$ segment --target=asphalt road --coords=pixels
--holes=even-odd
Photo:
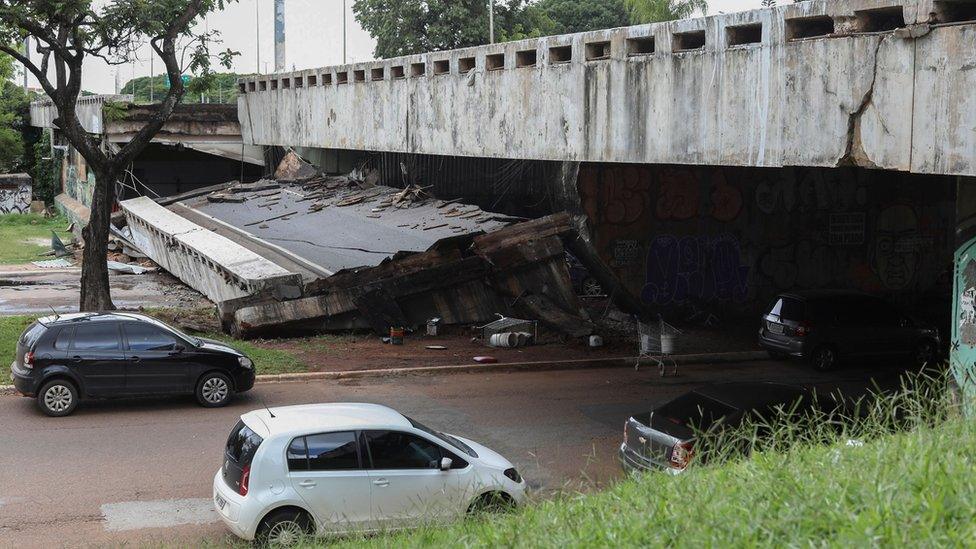
[[[603,484],[621,475],[614,459],[624,420],[632,413],[645,410],[708,381],[769,380],[815,385],[860,387],[877,369],[850,369],[831,375],[819,374],[798,363],[761,362],[750,364],[705,365],[684,367],[681,377],[660,379],[653,370],[613,369],[480,374],[261,385],[226,409],[206,411],[189,399],[84,403],[71,418],[53,419],[40,415],[31,400],[11,395],[0,399],[0,546],[92,546],[130,544],[193,544],[203,538],[218,542],[229,539],[210,508],[211,479],[221,463],[222,445],[240,413],[259,407],[334,401],[370,402],[389,405],[439,429],[475,439],[501,452],[514,462],[538,495],[561,489],[576,490]]]

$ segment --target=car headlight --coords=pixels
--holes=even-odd
[[[516,483],[521,484],[523,479],[519,474],[516,469],[512,468],[508,468],[510,469],[505,470],[503,474],[512,481]]]
[[[242,356],[238,359],[241,367],[249,369],[253,369],[254,364],[252,360],[247,357],[243,356]]]

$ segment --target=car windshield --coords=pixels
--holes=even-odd
[[[469,446],[457,438],[453,436],[434,430],[424,425],[409,417],[404,416],[414,427],[453,446],[474,458],[478,458],[478,454]]]
[[[674,424],[693,429],[706,430],[719,420],[735,412],[735,408],[712,398],[696,393],[689,393],[665,405],[656,411],[656,415]]]

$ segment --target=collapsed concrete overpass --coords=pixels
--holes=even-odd
[[[883,294],[916,307],[936,302],[958,366],[976,363],[976,101],[976,2],[965,0],[813,0],[774,8],[246,78],[240,81],[239,109],[244,140],[250,144],[295,147],[327,168],[349,151],[367,152],[383,181],[398,181],[409,170],[445,197],[516,193],[518,202],[572,211],[587,230],[589,241],[574,250],[642,305],[658,309],[684,307],[689,318],[714,318],[719,308],[749,312],[783,289],[843,286]],[[510,177],[509,160],[543,165],[517,186],[471,175],[472,168]]]

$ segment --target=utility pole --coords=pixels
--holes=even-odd
[[[346,0],[342,0],[342,26],[343,48],[343,64],[347,64],[347,42],[346,23],[347,11],[346,4]]]
[[[491,45],[495,43],[494,15],[494,0],[489,0],[489,23],[490,41]]]
[[[286,70],[285,33],[285,0],[275,0],[274,9],[275,33],[275,72],[282,72]]]
[[[150,49],[150,70],[149,93],[150,103],[154,103],[154,51]]]
[[[24,67],[23,84],[24,92],[27,93],[29,87],[28,80],[29,71],[25,63]],[[30,40],[29,36],[25,37],[24,46],[25,55],[29,60],[30,56]]]
[[[255,0],[256,14],[256,39],[255,43],[256,47],[256,62],[257,68],[256,70],[257,74],[262,74],[260,52],[261,54],[260,39],[260,0]]]

